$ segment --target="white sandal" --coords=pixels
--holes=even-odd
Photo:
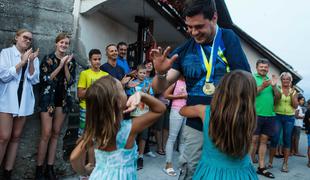
[[[167,168],[169,169],[163,168],[163,170],[167,175],[172,176],[176,176],[177,174],[173,168]]]

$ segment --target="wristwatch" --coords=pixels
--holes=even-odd
[[[163,74],[156,73],[156,74],[159,80],[160,79],[165,79],[167,75],[167,72]]]

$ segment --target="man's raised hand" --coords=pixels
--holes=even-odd
[[[170,58],[167,57],[171,50],[171,47],[168,46],[164,51],[163,53],[161,47],[155,48],[151,50],[150,55],[154,65],[154,69],[155,69],[157,73],[162,74],[166,74],[170,68],[171,68],[173,63],[178,57],[177,53]]]

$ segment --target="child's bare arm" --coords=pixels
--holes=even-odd
[[[141,98],[141,102],[145,103],[148,107],[149,105],[149,112],[146,113],[141,116],[134,118],[133,117],[133,122],[131,132],[131,134],[136,134],[143,131],[144,129],[149,127],[150,126],[156,121],[158,120],[161,115],[165,112],[166,108],[166,106],[160,101],[152,96],[145,93],[139,92]]]
[[[185,117],[192,118],[198,117],[202,119],[203,122],[204,120],[205,114],[205,110],[206,106],[204,105],[196,105],[194,106],[185,106],[181,109],[179,113],[183,116]]]
[[[84,142],[82,139],[77,145],[70,155],[70,159],[71,165],[74,171],[81,175],[86,175],[90,173],[89,171],[88,173],[85,167],[85,162],[84,162],[86,158],[86,153],[87,151],[84,145],[83,146]]]

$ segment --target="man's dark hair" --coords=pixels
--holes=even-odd
[[[96,54],[100,54],[101,56],[101,51],[98,49],[91,49],[89,52],[89,59],[91,59],[92,55]]]
[[[262,59],[258,59],[256,63],[256,67],[260,64],[268,64],[269,65],[270,64],[268,60],[266,59],[260,58]]]
[[[184,17],[192,17],[199,14],[203,14],[204,18],[207,19],[212,20],[213,17],[215,12],[217,11],[216,7],[215,2],[214,0],[190,0],[185,4],[185,8],[183,14]]]
[[[123,42],[119,42],[117,45],[117,49],[119,49],[119,47],[124,45],[127,46],[127,43]]]

